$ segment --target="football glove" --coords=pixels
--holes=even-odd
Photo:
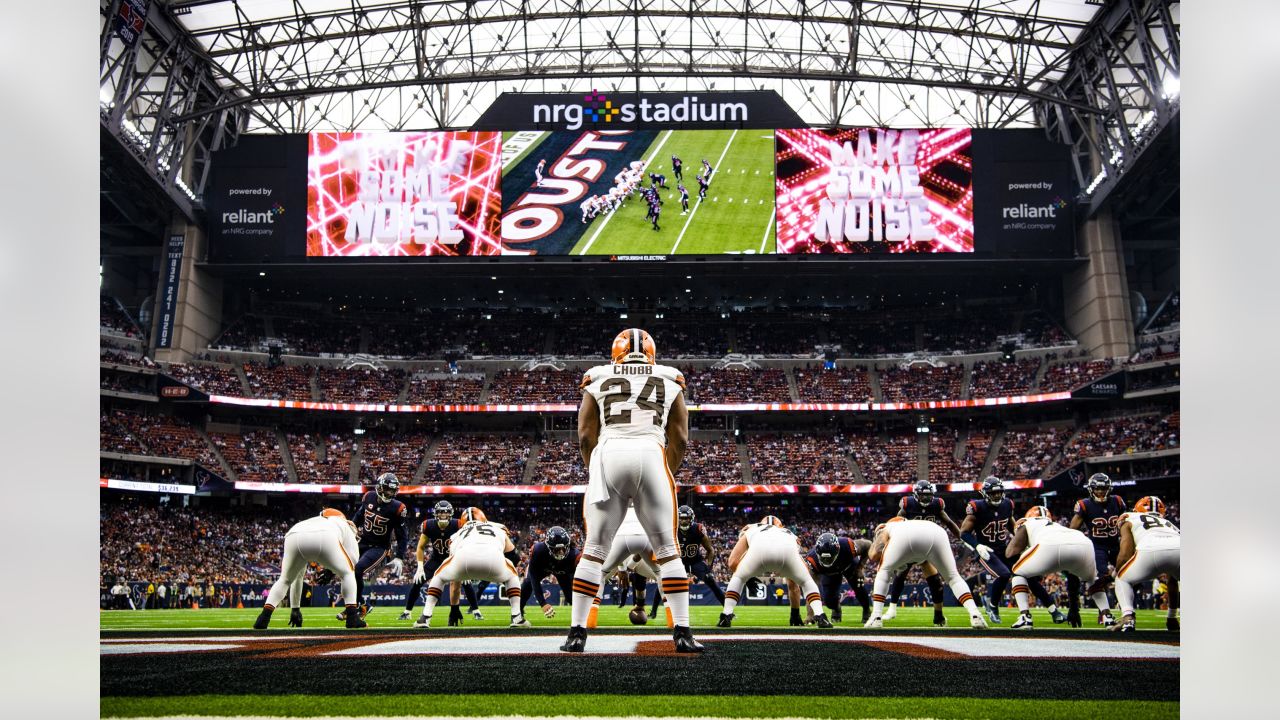
[[[790,617],[789,622],[790,626],[802,626],[805,624],[801,617],[799,608],[791,608]]]
[[[1070,627],[1077,628],[1082,627],[1082,620],[1078,609],[1070,609],[1067,616],[1067,621]]]
[[[424,564],[419,563],[415,571],[413,579],[415,584],[420,584],[425,582],[426,578]]]
[[[459,606],[452,606],[449,617],[448,624],[450,627],[461,626],[463,622],[464,617]]]
[[[992,549],[988,546],[984,544],[979,544],[975,549],[978,555],[985,561],[989,559],[992,554]]]
[[[554,606],[548,604],[542,605],[542,612],[546,618],[553,618],[556,612]]]
[[[302,627],[303,622],[302,613],[300,608],[292,608],[288,624],[291,627]]]
[[[389,565],[395,577],[400,577],[403,573],[404,561],[400,558],[394,558]]]

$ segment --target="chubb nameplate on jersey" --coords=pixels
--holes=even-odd
[[[653,367],[649,365],[613,365],[613,374],[618,375],[651,375],[653,372]]]

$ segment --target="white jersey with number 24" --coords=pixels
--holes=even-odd
[[[666,439],[666,427],[671,407],[685,386],[684,376],[677,370],[669,366],[641,364],[598,365],[586,371],[580,387],[594,398],[599,408],[601,429],[599,439],[620,438],[652,438],[665,447]]]

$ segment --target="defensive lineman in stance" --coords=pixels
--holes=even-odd
[[[552,618],[555,614],[555,608],[547,602],[542,586],[542,580],[549,575],[556,578],[562,596],[567,596],[570,590],[574,570],[580,554],[578,550],[572,546],[571,536],[563,527],[555,526],[548,529],[544,541],[534,544],[528,560],[526,576],[521,586],[521,598],[522,608],[531,596],[536,600],[546,618]]]
[[[883,628],[882,615],[886,591],[895,572],[911,563],[928,562],[940,572],[954,594],[969,614],[971,626],[975,628],[987,627],[978,610],[968,586],[958,572],[946,532],[940,526],[926,520],[910,520],[896,517],[877,527],[875,537],[868,559],[881,563],[873,584],[873,605],[872,616],[864,626],[871,628]]]
[[[863,609],[862,622],[866,622],[870,617],[870,600],[866,592],[862,575],[862,566],[871,545],[870,541],[863,539],[856,540],[846,537],[838,537],[832,533],[823,533],[803,560],[818,580],[825,604],[832,609],[832,621],[839,622],[842,618],[840,586],[842,581],[848,582]]]
[[[704,583],[719,603],[723,604],[725,596],[713,574],[711,568],[715,558],[715,551],[701,524],[695,522],[694,510],[686,504],[678,509],[678,538],[682,553],[682,560],[685,564],[686,572]],[[703,557],[704,550],[707,555]]]
[[[799,595],[803,592],[805,602],[813,612],[815,624],[820,628],[832,628],[831,623],[824,611],[819,590],[800,554],[798,540],[777,517],[771,515],[741,529],[737,543],[732,551],[728,562],[733,574],[729,582],[723,611],[718,622],[718,627],[730,627],[743,585],[751,578],[763,573],[773,572],[786,578],[792,607],[792,624],[799,620]]]
[[[705,648],[694,640],[689,626],[689,585],[676,539],[676,492],[673,474],[682,465],[688,441],[688,416],[683,397],[684,376],[673,368],[656,364],[656,349],[652,338],[641,329],[627,329],[615,337],[611,351],[612,364],[591,368],[582,379],[583,397],[577,420],[581,455],[589,475],[583,508],[585,542],[574,579],[571,627],[561,651],[583,652],[586,644],[588,615],[603,581],[603,562],[630,503],[654,550],[661,577],[661,588],[673,613],[675,651],[682,653],[700,653]]]
[[[521,610],[520,579],[515,570],[515,564],[519,559],[505,527],[498,523],[490,522],[478,508],[469,508],[461,515],[465,525],[450,539],[450,555],[441,565],[429,582],[424,612],[413,627],[418,628],[429,628],[433,612],[447,581],[480,580],[504,583],[511,610],[511,627],[530,627]],[[425,572],[421,564],[418,571]]]
[[[1116,593],[1123,617],[1115,629],[1126,633],[1135,629],[1133,584],[1151,580],[1162,574],[1168,574],[1168,614],[1166,624],[1168,630],[1178,630],[1177,609],[1179,605],[1178,578],[1180,574],[1180,532],[1176,525],[1164,518],[1165,505],[1157,496],[1145,496],[1136,503],[1133,511],[1122,515],[1120,530],[1119,568],[1116,579]]]
[[[289,595],[291,611],[289,625],[296,628],[302,626],[302,615],[299,605],[303,575],[309,563],[315,562],[340,577],[343,597],[347,603],[344,613],[346,628],[364,628],[366,624],[360,615],[358,605],[352,601],[357,597],[355,565],[352,558],[359,556],[358,543],[355,526],[337,509],[324,509],[320,516],[301,521],[288,530],[285,537],[281,576],[273,585],[262,610],[254,624],[254,629],[266,629],[275,607],[279,605],[287,591]]]
[[[1097,575],[1093,545],[1084,534],[1055,523],[1047,508],[1033,505],[1017,524],[1017,529],[1006,550],[1006,558],[1017,559],[1012,566],[1012,592],[1020,612],[1019,618],[1011,627],[1015,629],[1032,629],[1033,624],[1029,606],[1029,586],[1026,578],[1036,579],[1051,572],[1066,572],[1069,602],[1068,621],[1072,627],[1080,627],[1079,602],[1081,583],[1093,583]],[[1105,596],[1101,599],[1105,606]]]

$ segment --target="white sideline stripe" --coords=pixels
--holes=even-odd
[[[765,250],[770,232],[773,228],[774,224],[774,220],[776,213],[776,205],[766,225],[766,227],[759,251],[762,255],[765,251]]]
[[[946,651],[967,657],[1014,659],[1041,657],[1088,659],[1094,658],[1175,659],[1180,658],[1180,647],[1155,643],[1012,637],[932,636],[918,637],[866,634],[851,636],[836,634],[779,635],[774,634],[743,634],[699,638],[705,643],[765,640],[772,642],[831,642],[875,645],[879,643],[909,644]],[[561,638],[554,636],[496,636],[461,638],[440,635],[419,639],[392,641],[330,651],[325,656],[438,655],[560,655]],[[642,635],[600,635],[591,638],[586,647],[586,654],[634,654],[638,643],[664,639],[659,634]]]
[[[616,211],[609,213],[579,253],[579,255],[585,255],[594,243],[610,220],[618,213]],[[674,131],[668,130],[659,143],[653,149],[649,158],[645,160],[646,164],[652,162],[656,157],[658,152]]]
[[[700,205],[699,203],[689,215],[684,226],[678,236],[675,244],[672,249],[668,254],[674,256],[688,228]],[[724,149],[716,162],[716,166],[719,166],[731,145],[738,129],[734,129]],[[713,170],[712,177],[716,174]]]
[[[243,648],[241,644],[178,643],[169,643],[158,642],[154,643],[122,644],[104,645],[100,647],[100,655],[146,654],[153,653],[184,653],[201,651],[205,652],[219,650],[226,650]]]
[[[136,638],[102,638],[101,643],[108,644],[156,643],[179,641],[191,643],[254,642],[278,642],[282,640],[294,640],[298,639],[319,640],[352,639],[352,635],[320,635],[299,634],[290,636],[272,635],[237,636],[191,637]]]

